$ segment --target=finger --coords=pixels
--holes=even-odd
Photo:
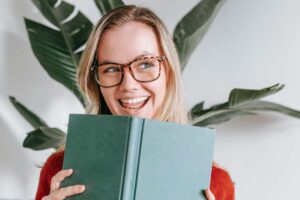
[[[60,185],[60,184],[65,178],[66,177],[70,176],[73,172],[73,170],[71,169],[66,169],[68,170],[63,170],[59,171],[56,175],[52,177],[51,181],[51,185],[50,188],[51,192],[55,191],[55,190],[59,189]]]
[[[206,188],[205,193],[207,200],[215,200],[215,196],[213,194],[210,190],[211,189],[207,189]]]
[[[83,185],[74,185],[76,186],[71,186],[63,188],[61,188],[52,193],[51,197],[58,200],[58,199],[60,200],[70,196],[74,196],[73,195],[81,193],[85,191],[85,186]]]

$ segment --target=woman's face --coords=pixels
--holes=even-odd
[[[161,62],[161,70],[159,78],[155,81],[142,83],[135,80],[132,76],[127,67],[124,68],[124,76],[122,81],[119,85],[108,88],[99,87],[101,92],[109,109],[113,115],[128,115],[145,118],[157,118],[156,114],[163,102],[166,91],[166,70],[164,62]],[[142,23],[136,22],[129,22],[119,27],[115,27],[104,32],[98,47],[98,63],[100,64],[104,62],[125,64],[130,62],[139,57],[143,56],[161,56],[161,50],[158,38],[152,28]]]

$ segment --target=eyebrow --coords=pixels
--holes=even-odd
[[[144,52],[142,52],[144,53],[138,56],[133,59],[132,60],[132,61],[146,56],[150,56],[154,54],[151,53],[146,51]],[[108,60],[104,60],[104,61],[99,63],[99,65],[112,64],[120,64],[122,63],[118,63],[113,61]]]

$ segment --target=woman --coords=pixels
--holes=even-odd
[[[177,53],[171,37],[162,21],[150,10],[133,6],[125,6],[111,11],[102,17],[95,27],[90,36],[85,50],[81,59],[78,80],[81,90],[88,98],[89,103],[88,108],[88,113],[95,114],[130,115],[144,118],[148,118],[184,124],[188,123],[188,116],[184,100],[179,62]],[[64,188],[60,188],[61,181],[72,174],[72,169],[68,170],[62,170],[63,154],[63,150],[50,156],[42,169],[36,198],[45,200],[54,199],[61,199],[84,192],[86,186],[82,185],[77,185]],[[233,184],[228,173],[222,169],[214,165],[212,170],[211,183],[210,188],[205,191],[206,197],[210,200],[230,200],[234,199],[234,189]]]

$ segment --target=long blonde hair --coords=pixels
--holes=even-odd
[[[91,33],[80,61],[78,76],[77,77],[79,86],[83,93],[87,98],[87,113],[94,114],[111,114],[100,91],[99,86],[93,76],[91,68],[97,49],[99,41],[103,33],[111,28],[120,26],[128,22],[134,21],[143,23],[151,27],[158,36],[163,52],[167,59],[167,81],[165,97],[163,103],[158,112],[160,120],[184,124],[188,123],[188,113],[186,108],[185,97],[183,91],[183,85],[181,75],[180,64],[177,52],[171,36],[161,19],[150,10],[146,8],[133,6],[134,5],[128,5],[112,10],[104,15],[95,26]]]

